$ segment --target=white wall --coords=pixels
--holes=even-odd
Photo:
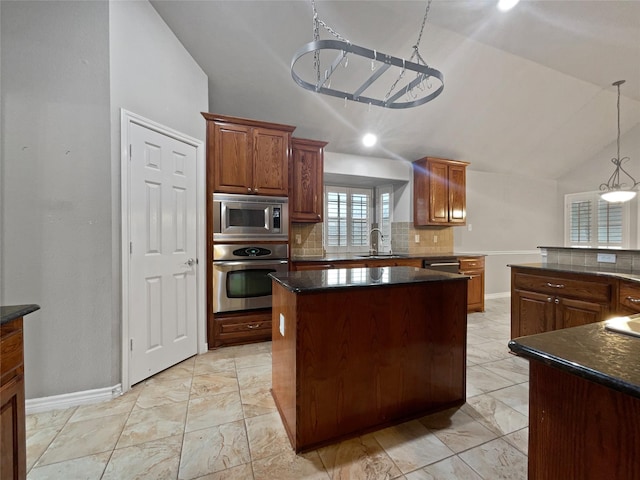
[[[40,2],[1,2],[2,136],[2,255],[0,295],[1,304],[38,303],[43,309],[27,317],[25,327],[26,398],[36,398],[113,386],[121,381],[120,249],[120,141],[119,114],[120,106],[199,139],[205,139],[205,123],[200,114],[208,106],[207,77],[147,2],[80,2],[48,1]]]
[[[110,143],[109,124],[109,63],[108,3],[104,2],[46,2],[1,2],[2,104],[4,121],[2,127],[2,258],[0,302],[4,304],[38,303],[42,309],[25,318],[25,361],[26,395],[31,398],[115,385],[119,374],[113,368],[116,354],[112,341],[112,327],[118,315],[112,308]]]
[[[561,216],[562,210],[558,210],[558,197],[556,181],[550,180],[467,170],[467,226],[454,228],[454,248],[456,252],[487,253],[485,290],[487,294],[504,293],[510,291],[510,271],[506,265],[512,263],[524,263],[541,260],[536,247],[544,245],[560,245],[562,241],[562,225]]]

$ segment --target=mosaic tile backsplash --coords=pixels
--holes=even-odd
[[[570,248],[566,247],[540,247],[542,263],[594,267],[603,267],[609,270],[616,269],[621,271],[630,270],[640,270],[640,251],[630,250]],[[615,255],[615,262],[598,262],[598,254]]]

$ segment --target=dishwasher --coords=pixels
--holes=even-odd
[[[460,263],[457,257],[440,257],[436,258],[428,258],[423,260],[423,268],[435,270],[450,273],[459,273],[459,267]]]

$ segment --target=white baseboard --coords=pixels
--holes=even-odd
[[[96,403],[112,399],[122,395],[122,387],[120,383],[115,386],[58,395],[31,399],[27,399],[25,403],[26,414],[38,413],[52,410],[69,408],[81,405]]]
[[[486,294],[485,296],[485,300],[497,299],[502,298],[506,298],[510,297],[511,293],[508,291],[506,292],[502,292],[490,294]]]

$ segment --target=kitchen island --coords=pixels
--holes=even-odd
[[[640,450],[640,339],[606,330],[604,321],[591,324],[512,339],[509,344],[510,349],[517,354],[530,360],[530,380],[528,472],[528,480],[569,479],[592,479],[629,480],[640,479],[640,467],[637,454]]]
[[[292,445],[296,452],[312,449],[338,440],[465,403],[467,277],[412,267],[385,267],[381,268],[353,268],[273,273],[272,331],[272,394]]]

